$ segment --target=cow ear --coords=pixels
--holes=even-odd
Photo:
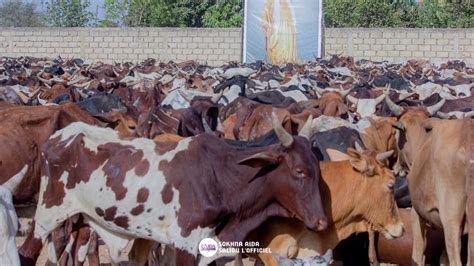
[[[368,165],[366,160],[362,157],[361,153],[352,148],[348,148],[348,154],[350,157],[350,159],[349,160],[354,169],[356,169],[358,172],[363,173],[367,171],[368,169]]]
[[[329,156],[331,161],[343,161],[351,159],[349,158],[351,157],[346,154],[337,150],[331,149],[326,149],[326,151],[328,155]]]
[[[245,165],[256,168],[268,166],[277,164],[279,161],[279,156],[276,154],[272,152],[261,152],[256,154],[255,154],[248,157],[238,162],[239,165]]]

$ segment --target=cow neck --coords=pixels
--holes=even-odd
[[[279,145],[271,145],[263,147],[242,148],[229,145],[220,140],[216,141],[206,141],[205,149],[208,151],[209,161],[213,165],[214,173],[216,177],[215,181],[220,191],[224,192],[223,197],[223,203],[229,213],[237,214],[243,218],[251,216],[252,214],[266,206],[271,200],[271,191],[265,190],[265,184],[268,177],[268,173],[252,180],[259,172],[262,168],[256,168],[238,164],[238,162],[255,154],[263,151],[276,150]],[[217,140],[217,138],[208,135],[207,138],[212,138]]]
[[[341,175],[341,173],[355,173],[349,161],[342,161],[336,162],[320,161],[321,173],[320,186],[322,201],[324,205],[325,212],[329,220],[329,225],[328,229],[320,233],[326,234],[328,242],[328,246],[333,245],[332,249],[340,241],[345,239],[355,232],[367,232],[369,223],[354,212],[354,204],[357,204],[357,199],[354,197],[355,193],[356,182],[361,182],[360,178],[355,177],[351,174],[345,175]]]
[[[421,121],[417,121],[413,125],[408,127],[405,133],[407,147],[402,150],[404,160],[410,171],[416,155],[421,149],[425,143],[431,139],[426,131],[421,124]]]
[[[232,147],[216,137],[208,134],[202,134],[191,139],[186,149],[176,153],[170,161],[162,160],[159,167],[166,179],[166,184],[161,193],[164,203],[171,201],[174,193],[172,187],[179,191],[179,200],[181,207],[178,213],[178,223],[182,229],[182,236],[188,236],[192,230],[199,226],[202,228],[223,225],[230,219],[246,220],[264,209],[272,201],[270,187],[266,183],[266,178],[265,174],[251,181],[261,169],[238,164],[238,162],[259,152],[277,149],[277,145],[255,148],[242,148]],[[193,212],[199,215],[188,215]]]

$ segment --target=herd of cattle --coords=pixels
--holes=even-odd
[[[249,64],[230,63],[221,67],[209,67],[192,61],[161,63],[151,59],[138,64],[86,64],[81,59],[0,58],[0,265],[35,265],[43,245],[47,244],[49,260],[60,265],[99,265],[98,246],[102,241],[107,247],[112,261],[117,262],[130,240],[134,240],[128,259],[131,265],[159,264],[200,265],[225,261],[225,255],[235,255],[235,264],[242,264],[242,256],[254,257],[258,265],[327,265],[330,260],[322,256],[333,249],[333,260],[358,265],[383,262],[405,265],[446,263],[460,265],[474,259],[474,240],[464,237],[474,232],[474,175],[474,70],[459,60],[437,65],[421,60],[412,60],[402,64],[378,63],[362,60],[355,63],[352,57],[333,56],[302,65],[271,65],[260,62]],[[206,237],[222,241],[258,241],[261,248],[269,247],[272,253],[252,254],[228,254],[207,258],[199,255],[199,242]],[[15,240],[17,234],[26,234],[26,242],[17,250]],[[19,224],[17,216],[34,218],[30,224]]]

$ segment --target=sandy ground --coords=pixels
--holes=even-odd
[[[99,245],[99,254],[101,265],[105,266],[112,265],[107,249],[104,245]],[[46,246],[44,247],[38,260],[36,264],[38,266],[44,266],[48,260],[48,255]],[[121,259],[120,266],[128,266],[128,253],[130,250],[132,245],[132,241],[128,246],[126,250],[122,254]],[[25,240],[25,237],[17,237],[16,240],[17,247],[21,246]],[[248,259],[244,259],[244,266],[253,266],[254,262]],[[224,265],[227,266],[233,266],[234,264],[232,261]],[[85,266],[89,266],[89,265],[86,259]]]

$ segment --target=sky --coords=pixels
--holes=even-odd
[[[104,0],[90,0],[91,5],[90,10],[91,11],[95,13],[98,6],[98,12],[99,18],[102,18],[104,16],[104,12],[103,8]],[[30,0],[30,2],[32,2],[36,3],[39,8],[41,9],[41,0]],[[3,2],[3,0],[0,0],[0,2]]]

